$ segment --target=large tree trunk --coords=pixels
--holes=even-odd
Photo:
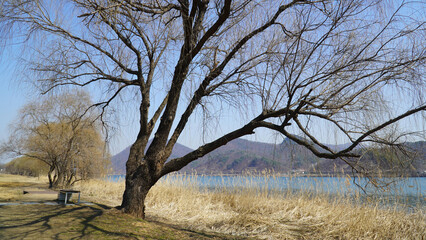
[[[145,199],[150,189],[153,185],[149,180],[149,176],[140,177],[141,171],[139,171],[132,174],[127,174],[126,179],[126,186],[125,191],[123,195],[123,201],[121,206],[123,211],[124,212],[140,218],[145,218]]]
[[[121,206],[122,211],[137,217],[145,218],[145,206],[144,202],[147,195],[152,186],[155,184],[158,179],[155,176],[152,164],[148,164],[148,161],[145,157],[144,151],[146,145],[148,141],[146,136],[138,138],[135,143],[131,147],[128,160],[126,164],[126,182],[125,191],[123,195],[123,200]]]

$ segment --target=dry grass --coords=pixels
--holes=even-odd
[[[23,197],[23,189],[37,189],[45,187],[47,183],[47,178],[43,178],[31,177],[15,175],[4,174],[0,174],[0,202],[6,202],[21,200]]]
[[[83,182],[79,182],[75,184],[74,189],[80,190],[83,198],[88,201],[100,203],[110,206],[117,206],[121,204],[122,199],[122,195],[124,191],[124,181],[116,182],[111,182],[103,180],[96,179],[92,179]]]
[[[195,185],[193,177],[187,176],[164,178],[152,188],[146,200],[148,218],[158,219],[163,222],[176,224],[182,227],[200,231],[211,231],[242,236],[255,237],[261,239],[422,239],[426,238],[426,217],[422,208],[418,209],[413,213],[408,213],[395,209],[383,209],[373,205],[366,205],[342,195],[333,200],[323,196],[312,196],[311,194],[286,192],[283,199],[283,193],[275,194],[268,193],[258,186],[253,185],[247,180],[247,188],[234,190],[224,188],[213,191],[202,191]],[[124,188],[124,182],[113,183],[97,180],[88,181],[77,186],[85,196],[89,196],[92,200],[110,205],[119,205]]]

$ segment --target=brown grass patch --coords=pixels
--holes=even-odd
[[[41,178],[31,177],[16,175],[4,174],[0,174],[0,202],[17,201],[25,200],[25,198],[30,198],[22,193],[25,190],[34,190],[45,189],[47,186],[47,178]],[[32,199],[27,199],[30,200]]]

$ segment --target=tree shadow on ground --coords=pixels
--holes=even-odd
[[[36,238],[38,237],[56,239],[79,239],[87,237],[91,235],[95,232],[100,235],[106,235],[120,237],[127,237],[132,236],[127,233],[112,231],[102,227],[98,226],[94,220],[104,215],[105,211],[111,208],[103,205],[95,204],[90,206],[84,205],[50,205],[40,203],[36,204],[6,205],[0,207],[0,239],[15,239]]]
[[[122,213],[118,210],[101,204],[90,204],[92,205],[80,204],[67,205],[42,202],[41,203],[12,205],[0,205],[0,239],[106,239],[185,239],[242,239],[233,237],[210,233],[205,233],[182,229],[176,226],[172,226],[158,222],[142,220]]]

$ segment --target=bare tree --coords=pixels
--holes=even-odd
[[[100,176],[106,173],[109,161],[108,155],[104,153],[105,144],[99,130],[99,125],[96,125],[96,115],[91,111],[86,111],[91,104],[89,95],[84,92],[78,91],[72,94],[66,93],[56,96],[50,96],[42,101],[28,104],[21,110],[19,118],[12,127],[14,131],[11,135],[9,141],[2,145],[1,149],[5,152],[15,156],[19,156],[28,162],[32,161],[40,164],[39,161],[48,166],[49,188],[67,187],[71,186],[76,182],[82,180]]]
[[[69,86],[103,86],[106,91],[103,100],[94,105],[102,109],[102,113],[121,98],[132,97],[138,102],[140,128],[127,162],[126,186],[121,207],[124,212],[144,218],[144,200],[151,187],[163,176],[179,169],[234,139],[251,134],[258,128],[271,129],[306,147],[318,157],[337,159],[357,157],[353,150],[362,143],[397,144],[398,135],[391,139],[383,137],[388,128],[403,119],[426,110],[423,92],[425,88],[425,32],[424,3],[404,1],[396,1],[386,5],[385,1],[343,0],[291,0],[286,1],[204,0],[163,0],[141,1],[122,0],[16,1],[3,0],[3,15],[1,23],[3,35],[25,40],[34,47],[33,56],[28,61],[37,83],[43,93]],[[212,107],[223,105],[238,108],[248,103],[247,123],[182,157],[166,161],[191,116],[198,111],[205,111]],[[351,144],[344,149],[334,150],[319,142],[315,124],[325,122],[339,131]],[[391,91],[399,91],[404,96],[410,97],[410,104],[394,111],[395,98]],[[346,161],[356,170],[361,171],[353,162]],[[129,89],[138,93],[134,98]],[[152,143],[148,146],[148,139],[153,136]],[[302,138],[295,136],[300,131]]]

